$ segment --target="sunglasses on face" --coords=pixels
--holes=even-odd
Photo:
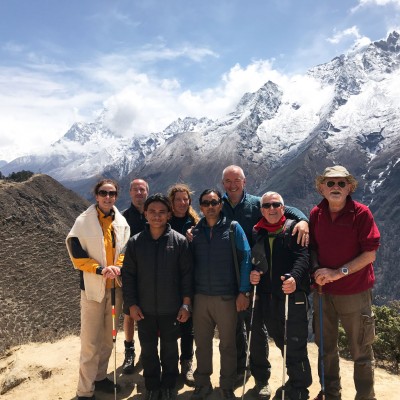
[[[267,202],[262,204],[262,208],[268,209],[272,206],[274,209],[278,208],[283,204],[280,202],[273,202],[271,203]]]
[[[220,200],[216,200],[214,199],[210,201],[208,200],[204,200],[199,204],[204,207],[208,207],[210,206],[214,207],[220,204],[221,202]]]
[[[337,185],[342,188],[344,188],[347,184],[347,182],[345,181],[333,182],[335,181],[327,181],[326,183],[327,187],[331,188],[332,187],[336,185]]]
[[[99,190],[97,194],[101,197],[107,197],[107,195],[111,198],[113,198],[117,196],[117,191],[113,191]]]

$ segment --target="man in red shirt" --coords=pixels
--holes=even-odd
[[[338,332],[339,320],[343,327],[348,340],[350,353],[354,362],[354,381],[358,400],[376,400],[374,389],[374,374],[373,370],[374,360],[372,345],[374,338],[374,318],[371,307],[372,299],[371,290],[375,280],[373,264],[380,241],[380,234],[368,207],[353,200],[350,195],[354,192],[357,186],[357,181],[342,165],[325,168],[324,173],[316,178],[316,189],[325,198],[310,211],[310,239],[311,259],[316,284],[322,286],[323,296],[322,304],[324,381],[326,400],[341,400],[338,346]],[[318,293],[314,292],[315,339],[318,346],[320,343],[320,330]],[[322,392],[315,399],[322,399]]]

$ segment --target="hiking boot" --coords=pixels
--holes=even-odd
[[[223,400],[236,400],[233,389],[221,389],[221,396]]]
[[[211,394],[213,390],[213,388],[211,384],[210,384],[206,386],[195,386],[195,389],[191,396],[191,400],[204,400],[207,396]]]
[[[175,400],[176,398],[175,390],[170,388],[165,388],[167,389],[162,389],[161,394],[161,400]]]
[[[285,400],[290,400],[289,393],[289,392],[291,388],[289,381],[290,380],[286,381],[284,386],[282,386],[277,389],[273,398],[273,400],[282,400],[282,395],[283,387],[285,390]]]
[[[341,400],[341,396],[331,396],[324,394],[326,395],[324,395],[321,390],[316,397],[312,400]]]
[[[192,366],[192,359],[188,359],[190,360],[183,360],[181,364],[181,374],[183,377],[186,385],[192,387],[196,386],[195,385]]]
[[[309,392],[307,388],[302,388],[296,389],[292,387],[286,381],[285,388],[284,399],[287,400],[305,400],[309,399]],[[282,392],[283,388],[281,387],[279,388],[278,388],[273,399],[274,400],[282,400]],[[322,400],[322,397],[318,397],[319,396],[318,394],[316,399],[318,400]]]
[[[245,371],[242,371],[237,373],[237,377],[236,378],[234,387],[235,389],[243,385],[244,381]],[[249,379],[250,379],[251,375],[251,372],[249,371],[247,371],[246,378],[246,384]]]
[[[134,372],[134,368],[135,354],[134,347],[130,346],[129,347],[125,346],[125,356],[124,361],[122,367],[122,372],[125,374],[131,374]]]
[[[253,389],[257,396],[260,400],[266,400],[270,399],[271,395],[271,389],[268,383],[265,383],[257,381],[256,382],[254,389]]]
[[[104,380],[99,381],[95,381],[95,390],[100,391],[107,393],[114,393],[114,382],[107,378],[102,379]],[[119,384],[117,384],[116,387],[116,391],[119,392],[120,392],[121,388]]]
[[[148,390],[146,391],[145,400],[158,400],[160,396],[160,391],[159,389],[156,389],[152,390]]]

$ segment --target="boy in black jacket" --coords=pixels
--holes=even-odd
[[[144,207],[144,213],[148,223],[143,231],[132,237],[128,243],[122,270],[124,304],[129,308],[131,318],[137,321],[138,331],[141,348],[141,356],[144,373],[147,400],[158,400],[161,390],[162,400],[169,400],[175,397],[175,386],[178,373],[178,350],[177,341],[180,330],[179,322],[186,322],[190,315],[190,300],[192,296],[192,257],[185,237],[172,229],[168,223],[172,209],[169,199],[160,193],[147,198]],[[158,334],[160,338],[160,357],[158,353]]]

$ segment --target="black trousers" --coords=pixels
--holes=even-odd
[[[180,323],[180,333],[181,337],[180,348],[181,352],[180,359],[181,364],[185,360],[192,360],[194,352],[193,347],[194,342],[193,321],[191,316],[185,323]]]
[[[308,302],[307,295],[302,292],[296,292],[289,295],[287,333],[287,347],[286,366],[290,384],[291,398],[295,399],[300,398],[308,398],[308,388],[312,382],[311,370],[307,350],[308,326]],[[285,296],[280,297],[275,295],[264,295],[262,297],[262,305],[264,317],[268,332],[283,355],[284,343],[285,319]]]
[[[144,319],[138,322],[138,332],[141,348],[141,357],[143,368],[143,374],[145,382],[145,386],[147,390],[154,390],[162,388],[174,388],[178,374],[178,347],[177,342],[180,331],[180,325],[176,318],[176,314],[165,316],[156,316],[146,315]],[[160,338],[160,356],[158,353],[158,341]]]
[[[268,336],[266,327],[264,321],[262,307],[260,300],[256,300],[253,317],[252,330],[252,336],[250,344],[250,370],[255,380],[262,383],[268,383],[271,373],[271,365],[268,359],[269,355]],[[244,372],[246,362],[247,340],[250,329],[251,311],[251,302],[248,310],[238,313],[238,318],[236,335],[237,351],[237,365],[238,373]]]

